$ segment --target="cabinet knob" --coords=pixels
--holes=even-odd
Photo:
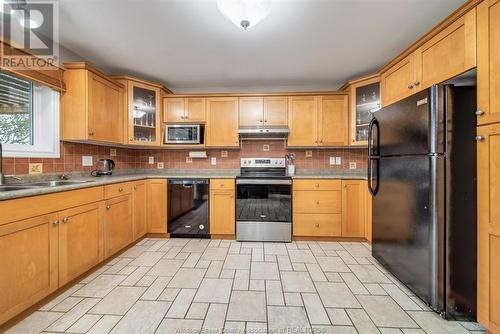
[[[259,120],[260,123],[263,123],[263,120]]]
[[[224,187],[224,184],[220,184],[220,187]]]
[[[318,188],[319,188],[319,184],[316,184],[315,187]]]
[[[323,140],[321,140],[320,143],[323,143]]]
[[[485,114],[485,112],[481,110],[478,110],[474,113],[478,116],[481,116]]]
[[[315,204],[320,205],[320,202],[318,201],[315,202],[317,203]]]
[[[111,208],[111,205],[107,205],[106,208],[108,210],[112,209]]]
[[[52,225],[55,226],[59,225],[60,221],[59,223],[59,220],[56,220],[52,222]]]
[[[134,141],[133,138],[130,138],[129,141]]]
[[[135,184],[133,188],[135,190],[137,190],[137,186]]]
[[[316,143],[318,143],[317,139],[315,142]]]
[[[315,226],[317,228],[319,228],[320,225],[316,223]]]
[[[119,192],[123,192],[123,188],[119,188],[118,190]]]
[[[68,216],[67,218],[66,216],[63,220],[63,223],[67,223],[69,220]]]
[[[419,81],[415,81],[414,84],[416,86],[420,85],[420,82]]]
[[[92,135],[90,136],[94,135],[94,132],[93,131],[89,131],[89,135]]]
[[[269,121],[265,120],[263,121],[266,123]]]
[[[485,137],[479,135],[475,137],[475,140],[479,142],[486,140],[485,139]]]
[[[408,87],[410,89],[412,89],[414,86],[411,84],[409,84]]]

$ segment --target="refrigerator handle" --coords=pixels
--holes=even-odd
[[[374,117],[369,124],[368,141],[368,166],[367,173],[368,183],[367,181],[369,191],[374,197],[378,193],[379,185],[379,165],[380,161],[379,158],[380,152],[378,147],[379,141],[379,122]],[[376,134],[377,136],[377,146],[375,151],[376,155],[372,155],[373,149],[373,130],[376,126],[377,130]],[[373,178],[373,173],[372,169],[373,165],[372,164],[374,160],[377,161],[376,168],[376,186],[374,189],[372,184]]]

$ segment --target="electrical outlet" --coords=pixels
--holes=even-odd
[[[340,157],[336,157],[335,160],[335,164],[337,165],[341,165],[342,163],[342,158]]]
[[[212,157],[211,160],[211,165],[215,166],[217,163],[217,158],[216,157]]]
[[[162,162],[158,162],[157,164],[157,168],[160,169],[164,169],[164,163]]]
[[[43,173],[43,164],[41,163],[29,163],[29,174],[39,174]]]
[[[187,156],[186,159],[186,163],[192,163],[193,161],[191,157]]]
[[[262,149],[264,152],[268,152],[270,149],[270,145],[266,144],[264,145],[263,145]]]
[[[93,166],[93,157],[91,156],[82,156],[82,166]]]
[[[228,156],[228,151],[221,151],[221,157],[223,158],[227,158]]]
[[[313,154],[312,150],[306,150],[305,152],[305,156],[308,158],[312,158]]]
[[[332,165],[336,165],[336,157],[329,157],[329,164]]]
[[[349,162],[349,169],[357,169],[357,163],[355,162]]]
[[[116,157],[117,155],[117,150],[113,148],[111,148],[110,151],[110,156],[112,157]]]
[[[150,164],[154,164],[154,157],[150,157],[152,156],[148,157],[148,163]]]

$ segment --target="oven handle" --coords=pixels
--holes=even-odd
[[[237,179],[236,182],[237,185],[291,185],[292,181],[288,179],[287,180],[275,179]]]

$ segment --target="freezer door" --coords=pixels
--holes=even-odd
[[[439,145],[438,135],[439,129],[444,127],[442,120],[442,101],[439,99],[441,87],[434,86],[430,88],[413,95],[405,99],[383,108],[375,114],[378,124],[378,142],[374,141],[373,145],[379,151],[381,156],[415,155],[433,153],[442,153],[442,143]]]
[[[438,189],[439,181],[439,170],[444,164],[442,157],[424,156],[383,157],[378,160],[379,166],[378,192],[373,198],[373,255],[384,266],[418,296],[436,309],[442,308],[443,279],[441,278],[443,265],[440,259],[442,252],[442,242],[440,242],[439,223],[443,218],[441,205],[442,201],[442,191]]]

